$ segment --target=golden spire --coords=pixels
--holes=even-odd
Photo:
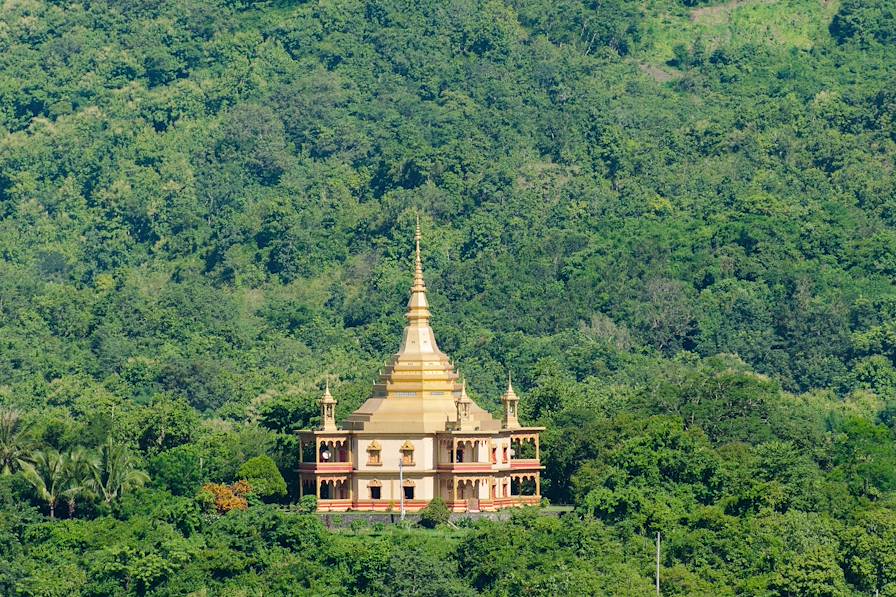
[[[417,218],[415,234],[415,270],[413,284],[411,290],[411,296],[408,305],[408,310],[406,317],[410,322],[419,321],[427,324],[431,315],[428,309],[428,301],[426,295],[426,288],[423,273],[420,243],[422,237],[418,214]]]
[[[419,214],[416,217],[415,244],[415,274],[414,285],[423,287],[424,292],[425,290],[425,284],[423,279],[421,254],[420,247],[420,242],[422,237],[419,219]]]
[[[429,310],[423,273],[420,243],[422,237],[418,215],[415,233],[415,271],[406,316],[408,323],[404,331],[402,344],[399,350],[399,355],[414,354],[436,354],[441,355],[429,324],[431,315]]]

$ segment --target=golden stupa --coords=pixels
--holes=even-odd
[[[399,350],[389,361],[373,388],[373,395],[344,421],[345,428],[361,432],[373,432],[394,431],[398,424],[403,431],[417,433],[433,433],[446,430],[446,422],[456,423],[456,400],[461,396],[462,388],[458,374],[450,360],[438,347],[430,322],[431,315],[427,299],[420,250],[421,233],[418,222],[415,236],[416,248],[415,272],[406,317],[407,321]],[[496,431],[502,426],[486,411],[473,403],[472,410],[478,429]]]
[[[502,397],[504,416],[500,422],[470,399],[449,357],[440,350],[432,330],[420,249],[421,233],[418,219],[415,236],[415,270],[401,344],[375,383],[370,398],[344,420],[342,428],[336,427],[335,402],[328,385],[321,401],[321,428],[299,432],[302,457],[299,471],[300,494],[314,493],[319,499],[319,510],[385,510],[401,506],[411,510],[420,509],[436,496],[442,497],[453,511],[492,510],[540,501],[539,427],[520,427],[517,418],[517,397],[509,380],[507,392]]]

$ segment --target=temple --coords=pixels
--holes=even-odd
[[[448,357],[439,349],[432,328],[420,253],[420,229],[418,221],[415,238],[416,250],[415,271],[401,344],[380,375],[368,400],[337,427],[335,412],[337,402],[327,387],[320,401],[321,421],[319,429],[299,431],[300,447],[299,483],[301,495],[317,495],[320,511],[371,510],[398,510],[401,503],[409,512],[424,508],[436,495],[444,499],[450,510],[458,512],[490,511],[540,502],[540,463],[539,440],[540,427],[522,427],[518,420],[518,399],[510,380],[502,398],[503,418],[499,421],[468,397],[465,385]]]

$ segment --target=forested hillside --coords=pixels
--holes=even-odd
[[[650,594],[653,580],[653,536],[664,535],[663,595],[896,595],[896,8],[890,0],[441,0],[270,0],[5,0],[0,12],[0,594],[23,595],[513,595]],[[412,272],[413,221],[419,213],[435,335],[468,379],[471,398],[493,411],[509,369],[527,422],[544,426],[544,495],[577,508],[561,521],[523,512],[510,522],[428,530],[361,528],[333,534],[295,505],[296,430],[317,424],[317,399],[328,376],[342,418],[363,401],[383,360],[397,349]]]

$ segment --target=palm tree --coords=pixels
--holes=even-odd
[[[22,462],[21,465],[25,478],[35,489],[39,498],[49,504],[50,518],[55,518],[55,509],[63,488],[65,476],[66,458],[55,449],[35,451],[31,456],[32,462]]]
[[[67,456],[65,460],[64,480],[63,484],[64,488],[61,494],[67,502],[69,517],[73,517],[76,509],[76,499],[80,496],[90,493],[94,471],[99,463],[97,455],[80,446],[73,449]]]
[[[23,421],[18,410],[0,410],[0,475],[9,475],[22,466],[22,462],[27,462],[29,453],[33,445],[32,440],[29,434],[30,426]]]
[[[144,472],[136,469],[130,453],[125,446],[114,444],[110,438],[99,450],[96,466],[92,468],[93,476],[90,486],[106,503],[110,503],[118,498],[124,493],[134,488],[142,486],[149,480],[149,476]]]

